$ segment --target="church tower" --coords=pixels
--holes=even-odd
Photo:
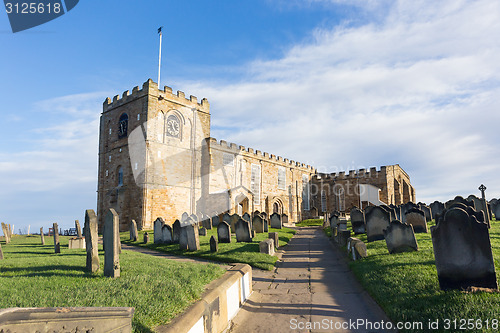
[[[192,214],[200,210],[197,206],[204,190],[202,182],[210,168],[208,157],[206,139],[210,137],[210,107],[207,100],[203,98],[199,104],[197,98],[191,95],[188,100],[181,90],[174,94],[169,86],[160,91],[157,84],[150,79],[143,84],[142,89],[135,87],[132,92],[126,91],[121,98],[117,95],[113,99],[107,98],[104,103],[100,123],[98,184],[98,208],[99,228],[103,226],[105,210],[113,207],[120,216],[120,230],[128,230],[128,225],[133,218],[141,228],[151,229],[156,218],[160,216],[179,217],[185,212]]]

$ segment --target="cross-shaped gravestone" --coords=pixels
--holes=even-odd
[[[485,190],[487,189],[485,185],[483,184],[482,183],[478,189],[481,191],[482,197],[482,199],[485,199]]]

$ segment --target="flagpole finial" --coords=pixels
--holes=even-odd
[[[158,34],[161,34],[162,32],[163,25],[162,27],[161,25],[158,29]]]

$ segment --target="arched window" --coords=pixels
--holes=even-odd
[[[166,132],[167,136],[173,137],[176,138],[180,138],[181,136],[181,124],[178,117],[176,115],[172,114],[167,117],[166,126]]]
[[[124,180],[123,169],[122,167],[119,167],[118,172],[118,186],[123,186],[124,182],[122,181]]]
[[[121,115],[119,119],[118,130],[118,138],[120,139],[126,137],[127,137],[128,125],[128,115],[125,113]]]

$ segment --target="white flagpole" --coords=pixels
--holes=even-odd
[[[161,62],[161,58],[162,40],[162,28],[161,26],[158,30],[159,36],[159,54],[158,71],[158,87],[160,90],[160,76]]]

